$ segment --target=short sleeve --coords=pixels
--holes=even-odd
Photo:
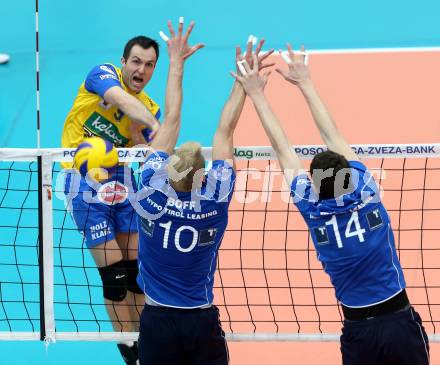
[[[293,179],[291,186],[291,195],[294,203],[297,207],[300,212],[305,212],[311,209],[311,208],[315,202],[316,204],[317,198],[316,194],[313,189],[311,181],[307,174],[300,174]]]
[[[143,128],[141,132],[144,138],[147,142],[151,142],[152,140],[152,138],[150,136],[152,132],[152,130],[148,128]],[[155,116],[156,119],[159,120],[161,115],[161,111],[160,108],[159,108],[156,113]]]
[[[223,160],[215,160],[212,164],[212,168],[208,171],[207,176],[205,190],[204,195],[209,199],[214,200],[219,203],[230,203],[232,197],[235,184],[236,176],[235,172],[232,166],[227,162]]]
[[[108,89],[112,87],[117,86],[122,87],[118,77],[117,73],[115,69],[112,65],[108,64],[103,64],[94,67],[89,73],[85,81],[85,88],[90,92],[98,95],[103,98],[105,93]]]
[[[379,188],[375,181],[373,176],[367,167],[362,162],[358,161],[349,161],[349,165],[352,170],[351,176],[352,182],[354,189],[352,194],[358,199],[363,202],[370,201],[373,197],[380,200]]]
[[[162,191],[165,193],[164,189],[168,184],[168,174],[167,167],[169,154],[161,151],[157,151],[150,154],[142,167],[141,178],[142,187],[147,187]]]

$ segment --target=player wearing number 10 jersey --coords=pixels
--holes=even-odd
[[[311,179],[306,175],[299,157],[294,153],[278,120],[271,110],[263,91],[268,76],[259,76],[258,68],[248,69],[248,75],[237,77],[252,100],[265,130],[278,157],[286,179],[289,185],[294,202],[308,225],[319,259],[330,278],[342,307],[345,319],[341,341],[341,350],[344,365],[429,365],[429,349],[427,337],[418,314],[410,305],[405,289],[405,281],[396,251],[390,220],[386,210],[382,204],[378,187],[365,165],[361,162],[338,130],[329,113],[312,84],[303,53],[295,54],[289,45],[289,71],[277,70],[288,81],[296,85],[305,97],[321,136],[330,149],[315,156],[310,167]]]
[[[179,43],[188,36],[181,37],[182,27],[180,23],[178,37],[171,28],[172,37],[167,43],[170,56],[170,69],[167,87],[165,120],[151,146],[156,151],[148,156],[143,168],[138,196],[140,204],[135,208],[140,215],[139,224],[140,243],[139,250],[139,269],[138,284],[145,291],[146,303],[142,314],[139,342],[139,352],[141,364],[173,365],[186,364],[226,365],[229,359],[226,343],[219,319],[219,311],[213,303],[213,284],[218,251],[228,222],[228,207],[232,196],[235,180],[235,167],[233,151],[233,134],[244,104],[245,94],[240,84],[236,82],[225,105],[213,140],[212,157],[212,168],[205,174],[203,155],[199,143],[187,142],[174,151],[180,127],[180,113],[182,97],[181,83],[184,55],[178,50],[186,48]],[[252,54],[252,43],[248,42],[247,58]],[[236,62],[241,59],[241,51],[237,47]],[[263,44],[261,40],[255,54],[257,55]],[[264,53],[258,62],[266,58],[270,53]]]

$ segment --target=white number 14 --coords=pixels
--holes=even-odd
[[[357,236],[360,242],[364,242],[364,237],[365,229],[361,228],[359,221],[358,212],[356,211],[352,213],[349,222],[348,220],[347,226],[345,232],[345,237],[347,238]],[[325,223],[328,225],[332,225],[334,230],[338,248],[342,248],[343,246],[337,222],[336,215],[333,215],[331,219]],[[351,229],[354,223],[354,230]]]

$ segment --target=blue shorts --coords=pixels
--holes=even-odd
[[[67,199],[67,203],[72,213],[73,219],[78,229],[83,235],[88,248],[92,248],[104,243],[115,238],[116,233],[137,233],[137,220],[135,211],[130,202],[129,195],[136,192],[136,184],[133,175],[130,171],[125,171],[125,177],[123,166],[121,167],[112,179],[103,182],[99,184],[90,183],[74,170],[66,170],[67,175],[65,181],[65,194]]]
[[[182,309],[145,305],[141,315],[140,332],[138,346],[140,365],[158,364],[163,365],[182,365],[186,364],[197,365],[227,365],[229,361],[228,348],[219,318],[219,310],[214,306],[204,309]]]
[[[429,345],[427,336],[422,324],[419,314],[412,308],[405,310],[358,321],[344,321],[344,325],[341,338],[341,349],[343,361],[343,365],[371,365],[388,364],[411,365],[429,365]]]

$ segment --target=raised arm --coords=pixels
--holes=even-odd
[[[233,148],[233,134],[242,111],[245,99],[245,93],[241,85],[237,82],[235,82],[230,95],[223,108],[219,124],[214,136],[213,143],[212,160],[230,160],[234,161]],[[234,163],[234,170],[235,168],[235,161]]]
[[[245,93],[243,88],[237,80],[234,84],[230,95],[224,106],[220,119],[218,127],[214,136],[213,143],[212,160],[233,160],[235,169],[235,162],[233,152],[233,135],[243,108],[245,97]],[[239,47],[236,48],[236,63],[245,59],[251,65],[253,61],[252,54],[252,40],[248,40],[246,55],[244,58]],[[256,48],[255,53],[261,68],[272,66],[274,64],[265,64],[261,63],[274,51],[272,50],[260,56],[260,52],[265,40],[261,40]]]
[[[343,136],[339,131],[326,106],[320,97],[310,77],[309,67],[304,62],[305,57],[304,52],[304,47],[302,47],[302,51],[299,55],[294,53],[291,46],[287,44],[290,62],[288,64],[288,70],[286,71],[279,69],[276,70],[288,81],[298,87],[304,96],[311,112],[316,125],[324,142],[329,149],[342,155],[348,160],[357,160],[359,159]]]
[[[188,39],[194,26],[194,22],[191,22],[185,34],[182,34],[183,28],[183,23],[179,23],[177,35],[174,30],[170,21],[168,21],[168,26],[170,33],[170,37],[167,42],[169,56],[170,60],[166,92],[165,111],[164,121],[156,136],[151,143],[153,150],[163,151],[169,154],[172,154],[176,144],[180,130],[182,95],[182,85],[184,61],[199,49],[203,47],[202,43],[191,47],[188,44]]]
[[[234,74],[241,84],[252,101],[265,131],[278,158],[289,188],[294,178],[304,169],[302,163],[297,154],[293,151],[285,133],[278,119],[273,112],[264,94],[264,89],[270,72],[263,75],[259,75],[258,71],[258,66],[255,62],[255,55],[254,58],[254,66],[252,69],[244,62],[244,66],[247,74],[241,76]]]

